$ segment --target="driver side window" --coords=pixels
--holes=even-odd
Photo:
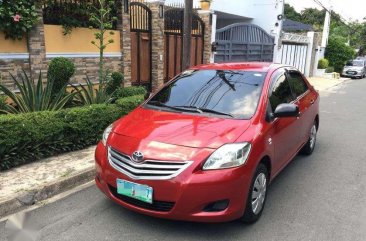
[[[281,75],[276,81],[273,86],[272,89],[269,99],[272,110],[274,112],[278,105],[285,103],[289,103],[293,101],[294,99],[289,82],[288,81],[285,76],[286,75]]]

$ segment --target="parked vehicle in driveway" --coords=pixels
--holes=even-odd
[[[128,115],[115,122],[105,130],[102,141],[98,144],[95,155],[96,167],[96,186],[112,200],[122,206],[140,213],[162,218],[203,222],[222,222],[239,219],[248,223],[256,222],[261,215],[266,201],[268,185],[299,152],[309,155],[314,151],[319,123],[319,95],[298,70],[289,66],[266,63],[232,63],[203,65],[187,70],[169,82],[161,89]]]
[[[366,74],[366,59],[361,57],[358,58],[347,62],[343,69],[342,74],[343,77],[360,78],[365,78]]]

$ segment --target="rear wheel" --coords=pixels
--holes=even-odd
[[[256,222],[260,217],[263,211],[266,199],[268,182],[268,171],[265,165],[261,163],[257,168],[256,172],[253,178],[249,191],[244,214],[240,219],[240,221],[250,224]]]
[[[314,122],[311,128],[309,138],[307,142],[303,148],[301,149],[300,153],[306,155],[311,155],[313,152],[314,151],[317,137],[317,124],[318,123]]]

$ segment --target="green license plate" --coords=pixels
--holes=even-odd
[[[153,197],[153,188],[146,185],[143,185],[123,180],[119,179],[117,179],[117,193],[123,195],[142,201],[148,203],[152,204],[153,202],[152,195]]]

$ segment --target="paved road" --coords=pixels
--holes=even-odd
[[[261,220],[254,225],[248,226],[235,222],[220,224],[202,224],[170,221],[152,218],[134,213],[117,206],[106,198],[93,186],[31,212],[33,223],[41,226],[41,240],[89,240],[175,240],[292,240],[354,240],[366,240],[366,162],[365,158],[366,148],[366,80],[352,80],[333,92],[324,92],[321,104],[321,126],[316,150],[312,157],[298,157],[278,176],[270,187],[266,206]],[[5,240],[4,221],[0,225],[0,240]]]

